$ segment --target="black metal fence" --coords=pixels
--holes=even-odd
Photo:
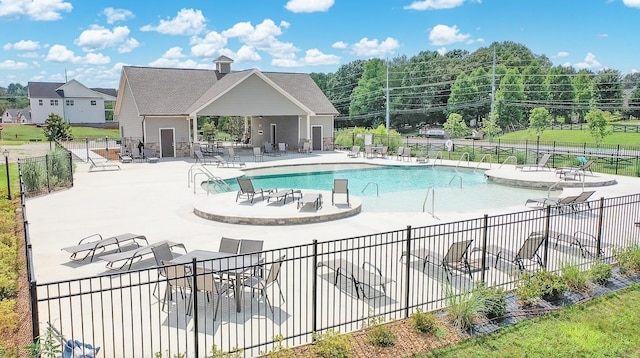
[[[202,261],[175,262],[159,271],[151,256],[137,263],[133,270],[100,276],[38,284],[33,293],[39,315],[33,319],[39,323],[50,322],[59,327],[67,338],[100,346],[104,357],[149,357],[159,353],[171,356],[186,353],[187,357],[213,356],[213,352],[238,352],[243,356],[256,356],[274,349],[276,337],[281,335],[283,345],[296,346],[311,343],[313,333],[333,329],[345,332],[357,330],[372,316],[381,317],[388,321],[406,318],[418,309],[431,311],[444,307],[448,295],[469,292],[477,281],[511,290],[521,270],[558,270],[565,265],[576,265],[585,270],[597,260],[614,261],[614,249],[639,244],[640,229],[634,225],[640,212],[640,193],[570,205],[556,206],[422,227],[408,227],[393,231],[329,241],[318,238],[307,244],[246,255]]]
[[[29,197],[45,194],[63,188],[68,188],[73,186],[73,169],[74,171],[73,158],[69,152],[62,150],[55,150],[43,156],[21,159],[19,159],[18,164],[20,173],[22,192]]]

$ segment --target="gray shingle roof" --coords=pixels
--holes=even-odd
[[[241,81],[254,70],[235,71],[225,75],[221,75],[216,71],[210,70],[142,67],[124,66],[123,73],[135,100],[139,115],[187,115],[218,96],[223,92]],[[267,72],[263,74],[290,95],[316,114],[337,115],[337,111],[308,74]]]
[[[63,98],[60,92],[55,91],[65,83],[45,82],[28,82],[28,93],[30,98]]]

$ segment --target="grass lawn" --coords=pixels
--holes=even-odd
[[[596,143],[588,130],[545,130],[539,139],[542,141],[576,142],[579,143]],[[627,133],[615,132],[603,138],[602,144],[616,144],[636,146],[640,144],[640,133]],[[509,140],[524,140],[537,141],[536,133],[526,130],[522,130],[499,136],[498,139]]]
[[[583,304],[570,306],[558,312],[522,322],[488,335],[466,340],[454,346],[414,355],[415,358],[422,357],[640,357],[640,285],[635,284],[626,289],[597,298]]]
[[[1,132],[2,143],[6,145],[18,145],[30,142],[33,139],[39,139],[42,141],[46,141],[45,128],[31,125],[3,125],[3,129]],[[106,129],[87,127],[72,127],[71,132],[74,138],[78,139],[87,137],[91,138],[104,137],[106,136],[112,139],[120,139],[120,134],[118,129]]]

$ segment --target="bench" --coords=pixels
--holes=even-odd
[[[364,286],[368,286],[372,288],[379,286],[381,287],[384,294],[386,294],[386,284],[393,282],[393,280],[382,275],[382,271],[373,265],[373,264],[366,262],[361,267],[354,264],[345,259],[336,259],[332,260],[322,261],[317,264],[318,267],[327,267],[335,272],[335,284],[337,287],[338,281],[340,276],[344,276],[351,280],[356,290],[357,297],[360,298],[360,290],[364,298],[373,298],[378,296],[367,297],[365,293]],[[373,269],[373,272],[366,269],[367,266]]]
[[[152,248],[159,246],[166,243],[172,249],[175,247],[180,247],[186,252],[184,244],[166,240],[144,246],[140,246],[132,250],[126,251],[122,251],[106,255],[100,256],[99,259],[107,262],[106,267],[109,269],[118,270],[123,269],[126,265],[129,270],[133,262],[141,260],[145,256],[149,254],[153,254]],[[114,264],[118,262],[123,262],[119,267]]]

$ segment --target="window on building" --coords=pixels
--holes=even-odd
[[[38,101],[39,106],[42,106],[43,105],[43,101],[44,100],[40,99]]]
[[[97,104],[96,100],[91,100],[90,103],[93,107],[94,106]]]
[[[67,99],[66,101],[66,105],[69,106],[74,106],[74,100],[71,100]]]
[[[53,99],[51,100],[50,101],[50,105],[53,106],[58,106],[59,103],[57,99]]]

